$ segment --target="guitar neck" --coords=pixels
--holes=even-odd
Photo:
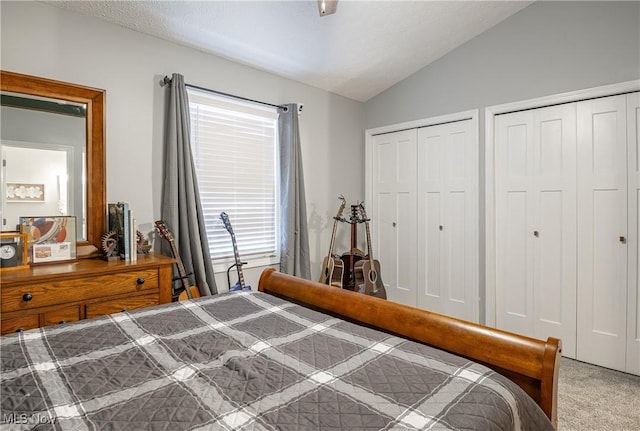
[[[243,289],[245,288],[245,282],[243,274],[242,266],[243,266],[240,258],[236,241],[235,236],[233,233],[231,233],[232,243],[234,250],[234,254],[237,271],[240,284]]]
[[[174,257],[177,261],[177,266],[180,279],[184,288],[188,290],[190,288],[185,268],[181,259],[179,253],[175,244],[175,241],[172,237],[169,241]]]
[[[350,251],[351,255],[355,256],[357,247],[357,234],[358,214],[357,210],[358,206],[353,204],[351,207],[351,215],[350,219],[351,223],[351,247]],[[350,270],[353,272],[354,269],[355,259],[351,259],[350,266]]]
[[[329,247],[327,258],[331,258],[333,254],[333,252],[335,245],[335,241],[337,229],[338,218],[335,218],[333,228],[332,235]]]
[[[366,234],[367,238],[367,246],[369,258],[369,262],[373,268],[373,259],[374,261],[372,254],[371,240],[369,222],[365,221]]]

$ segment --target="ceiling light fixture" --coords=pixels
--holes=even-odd
[[[336,13],[338,0],[317,0],[318,5],[319,13],[321,17],[324,16]]]

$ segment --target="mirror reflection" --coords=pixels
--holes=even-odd
[[[72,215],[76,217],[77,235],[78,240],[87,239],[86,209],[86,140],[87,108],[86,104],[2,91],[0,95],[0,148],[3,159],[0,186],[2,213],[2,230],[15,230],[21,216],[41,216]]]

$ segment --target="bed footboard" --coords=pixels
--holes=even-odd
[[[551,337],[544,341],[535,339],[484,326],[342,289],[334,288],[322,284],[276,272],[272,267],[262,272],[259,283],[258,290],[344,319],[429,345],[472,360],[485,365],[506,376],[520,386],[542,409],[557,429],[557,390],[561,353],[561,340]]]

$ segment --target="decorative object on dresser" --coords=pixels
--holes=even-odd
[[[101,247],[103,254],[104,259],[108,261],[115,261],[120,260],[118,240],[118,235],[115,230],[111,230],[103,235],[101,239]]]
[[[251,290],[251,286],[246,285],[245,282],[242,267],[248,262],[242,262],[239,254],[235,234],[233,230],[228,216],[225,211],[220,213],[220,218],[231,237],[233,246],[235,263],[227,269],[227,275],[229,287],[229,291],[233,292],[238,291]],[[229,270],[234,267],[236,267],[238,275],[238,280],[234,286],[232,287],[229,280]]]
[[[155,225],[162,237],[169,242],[174,258],[175,258],[179,276],[177,279],[181,280],[182,290],[177,292],[172,288],[172,296],[177,298],[180,301],[197,298],[201,296],[198,286],[190,285],[189,278],[188,278],[190,274],[187,274],[176,245],[174,236],[168,228],[165,222],[161,220],[156,220]]]
[[[2,272],[1,309],[0,334],[6,334],[12,332],[91,318],[101,315],[171,302],[172,266],[176,260],[161,255],[151,254],[140,258],[136,263],[123,261],[109,262],[99,259],[82,259],[72,263],[61,263],[54,265],[39,265],[20,271]]]
[[[28,235],[23,231],[8,231],[0,233],[0,272],[4,272],[17,269],[24,269],[28,267]]]
[[[334,254],[335,241],[338,223],[345,220],[341,217],[346,206],[346,200],[343,195],[340,195],[338,199],[342,202],[334,219],[332,234],[329,247],[329,251],[323,262],[319,282],[325,284],[342,288],[342,281],[344,270],[344,266],[342,260]]]
[[[148,239],[146,239],[144,235],[138,230],[136,230],[136,250],[138,255],[142,255],[147,254],[150,252],[152,246],[151,245]]]
[[[129,261],[135,261],[138,255],[137,248],[137,231],[136,222],[129,204],[125,202],[108,203],[108,224],[109,232],[114,232],[117,240],[117,247],[118,253],[122,259]]]
[[[40,216],[36,217],[20,217],[20,224],[22,229],[28,235],[30,264],[53,263],[68,261],[72,261],[76,259],[76,220],[75,216],[59,216],[45,217]]]

